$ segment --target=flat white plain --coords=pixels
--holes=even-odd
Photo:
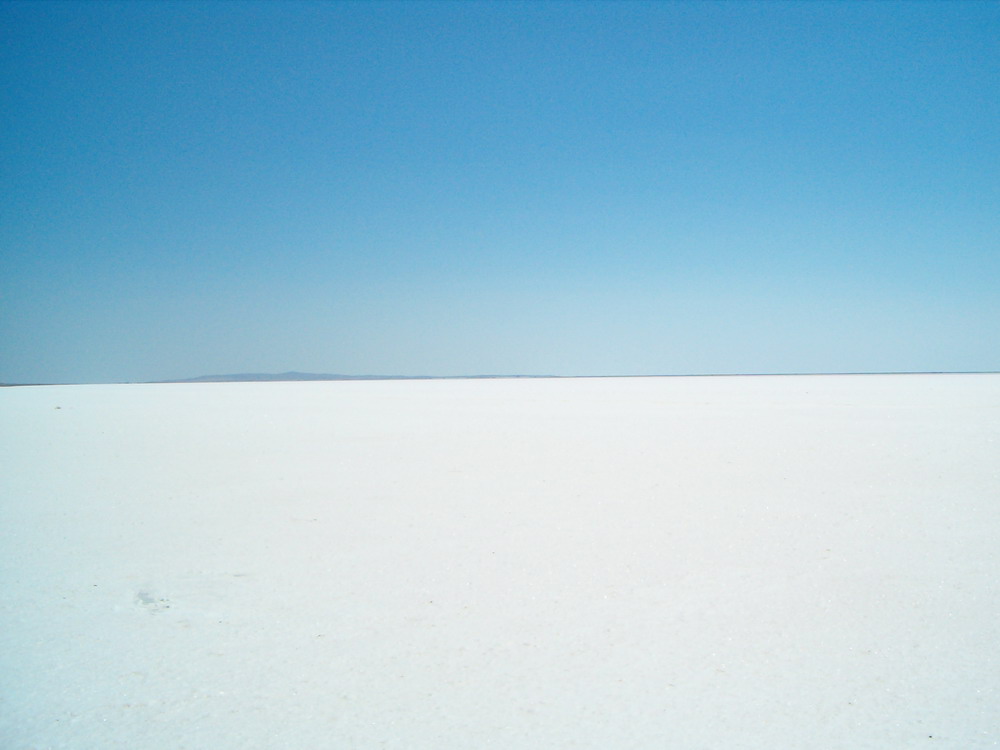
[[[4,748],[537,748],[974,748],[1000,745],[1000,375],[908,375],[336,382],[25,387],[0,390],[0,737]]]

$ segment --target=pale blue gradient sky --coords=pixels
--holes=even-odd
[[[1000,370],[1000,3],[797,3],[5,3],[0,6],[0,180],[0,382],[86,382],[163,379],[210,373],[304,371],[356,374],[638,374]]]

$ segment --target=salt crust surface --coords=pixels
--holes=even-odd
[[[1000,745],[1000,375],[912,375],[204,384],[33,387],[0,389],[0,747],[15,749],[482,748],[980,748]]]

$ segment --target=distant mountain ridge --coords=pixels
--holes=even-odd
[[[557,377],[557,376],[512,375],[433,376],[427,375],[408,376],[400,375],[353,375],[314,373],[306,373],[291,371],[279,374],[263,373],[248,373],[217,375],[205,375],[191,378],[154,381],[160,383],[200,383],[223,382],[272,382],[317,381],[374,380],[410,380],[520,378]]]

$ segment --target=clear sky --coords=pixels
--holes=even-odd
[[[354,374],[652,374],[1000,369],[1000,2],[240,3],[0,3],[0,382],[95,382],[164,379],[214,373],[303,371]]]

